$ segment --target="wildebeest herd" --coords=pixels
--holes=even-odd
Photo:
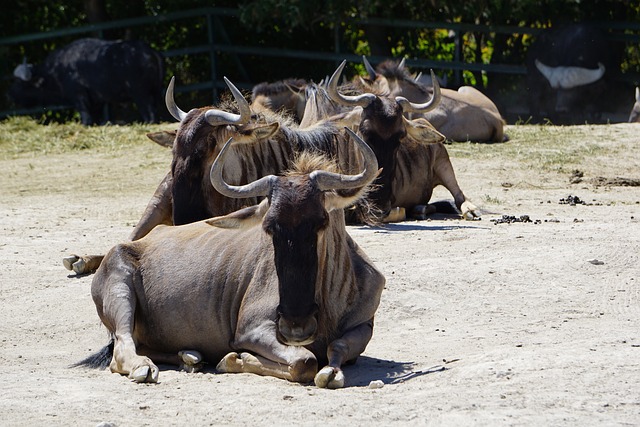
[[[505,123],[494,103],[475,88],[441,89],[434,75],[427,87],[408,71],[403,62],[385,61],[375,68],[364,58],[367,74],[339,85],[346,63],[342,62],[330,78],[318,84],[300,80],[261,84],[254,88],[251,104],[229,80],[225,80],[233,97],[214,106],[183,111],[175,102],[173,78],[164,96],[167,109],[179,123],[176,131],[163,134],[170,141],[173,156],[171,166],[127,241],[112,248],[105,256],[69,256],[63,260],[65,267],[79,274],[94,273],[91,292],[100,318],[111,334],[110,344],[78,365],[109,368],[137,382],[158,382],[158,363],[178,364],[188,371],[200,370],[204,362],[216,364],[219,372],[250,372],[334,389],[345,386],[342,364],[354,362],[372,338],[375,313],[386,280],[346,231],[347,223],[377,223],[408,218],[423,219],[444,205],[429,203],[435,186],[444,185],[453,196],[456,214],[471,220],[481,215],[459,187],[443,141],[448,140],[506,142]],[[97,108],[86,99],[77,103],[84,124],[95,123]],[[24,64],[15,71],[22,81],[31,81],[39,72]],[[537,59],[535,65],[547,79],[558,75]],[[152,108],[140,108],[146,121],[156,120]],[[152,99],[138,94],[139,106]],[[156,77],[162,67],[160,62],[151,71]]]

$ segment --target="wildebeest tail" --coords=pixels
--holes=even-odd
[[[437,213],[448,214],[460,214],[460,211],[456,208],[455,204],[451,201],[445,200],[441,200],[443,201],[439,201],[432,203],[428,203],[431,205],[435,207]]]
[[[95,353],[82,360],[71,365],[72,368],[79,367],[85,367],[93,369],[104,369],[109,366],[113,356],[114,344],[114,339],[112,336],[109,343],[104,347]]]

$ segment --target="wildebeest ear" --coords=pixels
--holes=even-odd
[[[249,228],[260,224],[269,207],[268,200],[264,199],[260,204],[245,208],[239,210],[226,215],[212,218],[205,221],[209,225],[220,228],[232,229]]]
[[[349,112],[333,116],[326,120],[334,122],[337,127],[347,127],[355,131],[358,127],[362,119],[362,115],[363,109],[361,106],[356,106]]]
[[[256,125],[250,128],[244,128],[241,134],[233,136],[233,142],[237,144],[249,144],[259,140],[264,139],[271,138],[272,135],[277,132],[280,127],[280,123],[275,122],[264,125]]]
[[[447,138],[435,129],[425,118],[419,118],[411,120],[403,118],[408,135],[420,143],[424,144],[428,144],[442,142]]]
[[[167,147],[172,147],[176,136],[177,131],[170,131],[150,132],[145,135],[152,141],[162,146]]]

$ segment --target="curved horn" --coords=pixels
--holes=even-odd
[[[556,89],[560,88],[565,89],[570,89],[576,87],[593,83],[602,78],[605,72],[605,67],[602,63],[598,63],[598,68],[594,69],[569,66],[552,67],[548,66],[536,59],[535,66],[548,81],[552,88]]]
[[[242,198],[267,196],[271,190],[272,180],[276,178],[273,174],[261,178],[248,184],[239,186],[230,185],[225,182],[222,176],[224,162],[228,149],[232,142],[233,138],[229,138],[216,158],[212,165],[210,172],[210,180],[214,188],[222,195],[231,198]]]
[[[367,59],[365,55],[362,55],[362,59],[366,70],[369,75],[370,80],[375,80],[377,76],[377,72]]]
[[[436,108],[440,102],[441,98],[441,91],[439,83],[433,71],[434,70],[430,70],[433,88],[433,96],[428,102],[420,104],[410,102],[406,98],[399,96],[395,98],[397,103],[402,107],[404,112],[425,113],[432,110]]]
[[[235,114],[215,109],[208,110],[205,114],[205,118],[210,125],[214,126],[230,124],[244,124],[248,123],[251,117],[251,110],[247,101],[239,90],[225,77],[224,79],[239,107],[240,114]]]
[[[165,98],[165,103],[167,108],[169,112],[177,121],[181,122],[185,118],[187,114],[178,107],[175,102],[174,98],[174,94],[175,76],[172,76],[166,91]]]
[[[21,64],[20,64],[15,68],[13,73],[14,77],[18,78],[26,82],[30,81],[32,77],[32,72],[31,68],[33,67],[29,63],[28,65],[26,56],[23,56],[23,60]]]
[[[331,77],[328,84],[327,91],[333,101],[346,106],[360,106],[364,108],[368,106],[376,97],[373,94],[367,93],[355,96],[349,96],[340,94],[337,88],[339,78],[346,64],[346,60],[343,60]]]
[[[354,175],[347,175],[319,170],[311,173],[310,178],[316,180],[318,187],[321,191],[347,189],[362,187],[372,181],[377,175],[378,163],[375,154],[369,146],[349,128],[345,127],[345,129],[355,141],[363,155],[364,161],[364,169],[360,174]]]

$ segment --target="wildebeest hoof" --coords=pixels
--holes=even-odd
[[[140,383],[157,383],[159,374],[158,368],[154,365],[144,365],[135,369],[130,373],[129,377],[133,382]]]
[[[68,270],[73,270],[73,264],[77,262],[80,258],[76,255],[73,255],[63,258],[63,263],[64,267]]]
[[[181,359],[183,363],[180,366],[180,370],[191,373],[199,372],[203,367],[202,358],[201,354],[197,351],[193,350],[184,350],[186,351],[181,351],[177,354]]]
[[[344,387],[345,379],[342,370],[330,366],[326,366],[319,371],[314,378],[314,382],[318,388],[324,388],[335,389]]]
[[[480,216],[479,212],[477,207],[471,203],[467,201],[466,201],[462,204],[461,209],[462,215],[465,220],[474,220],[479,218]]]
[[[405,220],[406,218],[406,213],[405,208],[399,207],[391,209],[391,210],[383,220],[384,223],[396,222],[400,222]]]
[[[73,271],[77,274],[80,275],[89,273],[88,268],[86,261],[82,258],[76,255],[73,255],[63,258],[63,264],[66,269]]]
[[[241,373],[243,364],[242,360],[236,352],[230,352],[217,364],[216,369],[218,372],[225,373]]]

